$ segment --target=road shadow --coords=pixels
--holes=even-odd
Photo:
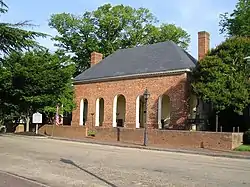
[[[101,181],[102,181],[112,187],[119,187],[114,184],[102,178],[87,170],[81,167],[72,161],[72,160],[61,158],[60,161],[66,164],[68,164],[72,165],[81,170],[85,172],[94,177],[95,177]]]

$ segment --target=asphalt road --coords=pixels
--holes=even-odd
[[[163,152],[106,146],[64,141],[47,139],[41,139],[30,137],[12,137],[0,136],[0,170],[8,172],[37,182],[45,185],[53,187],[77,187],[79,186],[94,187],[108,186],[112,187],[152,186],[170,186],[201,187],[205,186],[236,187],[250,187],[250,160],[222,158],[215,158],[207,156],[193,155]],[[14,182],[15,178],[12,176],[8,179],[9,184],[13,180],[11,187],[23,187]],[[2,183],[2,178],[9,178],[0,174],[0,187],[4,187]]]
[[[0,187],[42,187],[45,185],[38,183],[40,182],[33,181],[16,175],[7,173],[5,172],[1,172],[0,170]]]

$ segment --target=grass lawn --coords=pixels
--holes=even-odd
[[[234,150],[239,151],[249,151],[250,153],[250,145],[242,145],[238,147]]]

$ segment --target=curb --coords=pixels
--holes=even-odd
[[[74,142],[84,143],[88,144],[105,145],[117,147],[128,148],[138,149],[147,150],[159,151],[177,153],[187,154],[198,155],[216,157],[228,158],[241,159],[249,159],[250,161],[250,154],[249,156],[245,155],[239,155],[220,153],[213,153],[198,151],[194,151],[182,149],[174,149],[164,148],[148,147],[137,145],[116,144],[114,143],[115,144],[104,142],[100,142],[88,141],[77,139],[72,139],[56,137],[48,137],[46,138],[57,140],[69,141]]]
[[[43,187],[52,187],[46,184],[33,179],[29,178],[16,174],[12,173],[13,172],[4,171],[0,170],[0,173],[14,177],[24,181],[26,181],[33,184]]]
[[[13,136],[17,137],[28,138],[43,139],[47,139],[49,137],[45,136],[30,136],[26,135],[12,134],[1,134],[1,136],[5,137],[3,136],[8,137],[13,137]]]

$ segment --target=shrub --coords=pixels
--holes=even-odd
[[[93,130],[89,130],[88,132],[88,136],[95,136],[96,132]]]
[[[243,144],[250,145],[250,129],[248,129],[243,135]]]

